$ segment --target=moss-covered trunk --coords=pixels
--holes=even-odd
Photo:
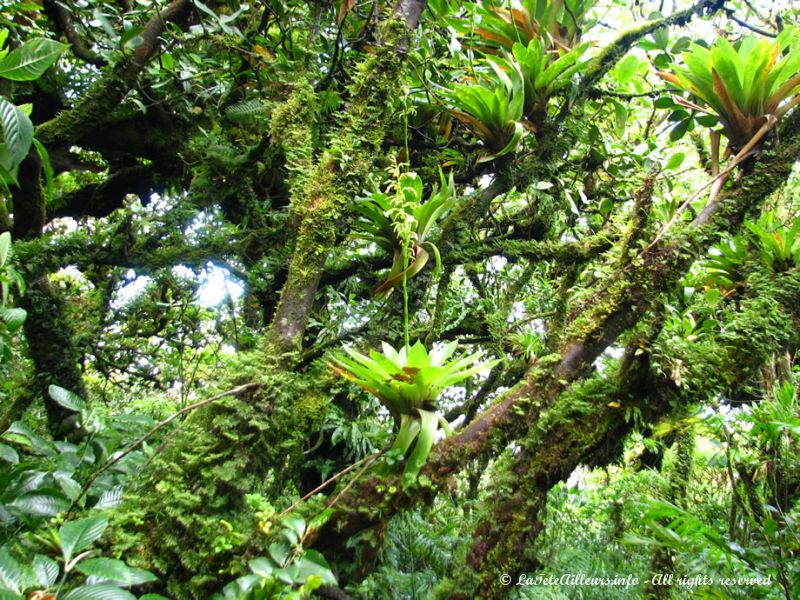
[[[499,449],[539,428],[542,413],[550,408],[568,386],[590,373],[595,359],[624,332],[631,329],[656,303],[660,294],[667,292],[681,279],[694,258],[727,231],[736,230],[748,213],[756,209],[788,176],[800,148],[800,115],[795,114],[786,122],[781,143],[776,150],[765,150],[766,160],[759,162],[751,174],[707,211],[694,225],[668,243],[663,240],[641,251],[637,245],[629,248],[628,267],[611,277],[603,294],[599,294],[568,327],[559,353],[533,365],[524,381],[502,397],[460,433],[435,447],[423,473],[433,484],[426,487],[387,494],[378,490],[392,489],[394,483],[367,478],[350,489],[338,501],[339,510],[311,542],[334,558],[344,548],[338,540],[383,523],[398,511],[434,497],[437,489],[446,485],[450,476],[470,460]],[[564,452],[565,458],[552,463],[535,455],[530,457],[542,468],[541,476],[552,485],[576,466],[586,447],[582,427],[564,431],[556,425],[552,433],[545,433],[554,448]],[[590,429],[596,425],[608,444],[616,444],[617,429],[607,419],[622,419],[606,406],[585,416]],[[734,354],[736,369],[757,361],[764,348],[751,348],[749,353]],[[772,340],[776,329],[767,312],[758,324],[767,334],[766,340]],[[533,495],[531,510],[537,515],[542,501]],[[589,439],[600,445],[601,439],[592,434]],[[747,343],[758,341],[749,335],[744,335]],[[786,324],[782,323],[784,330],[778,338],[786,338]],[[754,318],[758,314],[757,302],[753,307]],[[480,568],[500,568],[484,563]]]
[[[273,123],[273,132],[286,129],[289,133],[283,133],[290,164],[294,165],[292,208],[298,226],[286,281],[267,336],[267,352],[278,355],[300,349],[302,338],[321,279],[325,262],[336,242],[336,230],[349,201],[360,192],[373,166],[386,132],[388,116],[395,100],[403,62],[399,44],[409,35],[405,22],[391,20],[382,29],[383,44],[359,65],[351,89],[350,99],[331,137],[331,142],[318,161],[308,172],[302,172],[310,163],[308,124],[308,108],[299,107],[296,111],[278,110],[279,124]]]
[[[273,489],[284,489],[300,473],[292,468],[301,460],[302,443],[311,432],[319,429],[328,401],[321,372],[293,372],[291,353],[299,349],[327,256],[335,245],[337,227],[349,200],[359,192],[373,166],[387,127],[404,55],[397,46],[410,32],[404,22],[390,19],[381,29],[381,44],[357,66],[349,99],[338,118],[338,125],[316,164],[312,164],[312,107],[302,104],[314,101],[310,88],[301,83],[283,106],[275,109],[272,129],[274,141],[284,145],[292,187],[291,210],[296,229],[287,277],[263,350],[250,356],[248,363],[229,366],[233,380],[219,384],[223,387],[254,381],[261,383],[257,392],[203,408],[192,415],[144,476],[142,490],[131,498],[118,517],[113,535],[116,549],[132,549],[142,565],[159,573],[167,590],[174,598],[205,598],[240,571],[249,553],[260,551],[252,512],[248,510],[246,496]]]
[[[24,398],[29,401],[39,397],[43,398],[48,418],[48,427],[56,438],[75,432],[75,414],[53,401],[47,393],[47,388],[52,384],[59,385],[83,397],[84,391],[78,353],[75,347],[73,333],[66,320],[63,301],[52,288],[46,275],[36,272],[28,277],[26,292],[21,301],[21,305],[27,312],[24,330],[35,374],[29,390],[22,392]],[[45,223],[45,200],[40,182],[41,165],[38,158],[33,153],[21,164],[19,176],[21,186],[14,192],[14,222],[13,235],[16,240],[27,240],[41,237]],[[19,414],[28,407],[17,403],[16,409]]]
[[[33,388],[34,397],[42,397],[47,413],[49,429],[55,438],[60,438],[75,432],[76,414],[53,401],[47,392],[49,386],[53,384],[67,389],[82,397],[85,397],[79,354],[74,342],[74,334],[66,320],[64,302],[53,290],[46,275],[29,283],[21,304],[28,314],[24,327],[30,355],[35,369]]]

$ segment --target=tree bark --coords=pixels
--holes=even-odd
[[[625,331],[634,326],[649,309],[661,293],[671,288],[682,276],[693,260],[724,232],[735,230],[747,214],[757,208],[763,200],[786,180],[800,151],[800,115],[794,113],[782,129],[780,145],[764,152],[768,159],[757,163],[753,171],[719,201],[706,222],[691,228],[671,241],[662,241],[649,247],[633,260],[631,266],[602,294],[596,295],[591,306],[584,308],[581,319],[567,328],[568,333],[556,360],[533,365],[524,380],[501,398],[460,433],[435,446],[422,474],[431,480],[432,486],[388,494],[384,491],[394,484],[399,488],[399,481],[386,482],[371,476],[351,487],[338,501],[338,511],[309,542],[334,557],[342,548],[338,540],[348,539],[364,529],[383,523],[394,514],[419,502],[430,501],[439,489],[447,484],[448,478],[470,460],[501,448],[525,435],[529,424],[536,424],[543,410],[547,409],[571,383],[585,376],[595,359]],[[378,507],[373,511],[358,509],[364,506]]]

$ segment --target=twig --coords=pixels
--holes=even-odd
[[[300,504],[322,490],[333,481],[353,470],[361,464],[370,459],[376,459],[382,455],[384,451],[381,451],[365,457],[354,463],[338,473],[332,476],[288,507],[283,511],[274,517],[274,520],[278,520],[290,512]]]
[[[381,451],[364,458],[350,466],[346,470],[341,472],[338,476],[343,474],[363,462],[367,461],[364,466],[330,502],[326,506],[326,510],[332,507],[340,498],[346,492],[358,481],[363,474],[385,451]],[[308,526],[299,542],[300,546],[304,546],[306,538],[314,531]],[[303,500],[302,498],[292,506],[294,506]],[[327,484],[322,484],[318,489]],[[311,495],[317,490],[312,490]],[[282,516],[286,511],[285,511],[278,516]],[[291,506],[287,511],[291,509]]]
[[[692,201],[698,197],[704,190],[713,185],[712,192],[708,202],[712,205],[716,197],[731,171],[745,160],[760,141],[777,122],[775,115],[767,115],[767,120],[759,130],[734,158],[730,165],[710,179],[693,194],[678,208],[673,216],[661,230],[650,244],[644,251],[652,249],[663,237]]]
[[[326,508],[332,508],[338,501],[354,484],[372,464],[384,451],[379,452],[367,458],[372,458],[355,476],[326,506]]]
[[[765,30],[755,26],[749,24],[745,21],[736,17],[733,10],[729,8],[723,9],[725,10],[727,17],[743,27],[761,35],[772,38],[777,38],[777,34]]]
[[[385,451],[381,451],[372,455],[366,457],[355,463],[337,475],[337,477],[351,470],[358,465],[366,461],[364,466],[330,502],[326,506],[326,510],[332,507],[360,478],[366,471]],[[299,542],[300,546],[304,546],[306,540],[313,530],[308,526]],[[302,498],[280,514],[276,519],[282,516],[298,504],[304,500]],[[316,492],[316,490],[312,490],[305,498]],[[316,488],[319,489],[328,483],[327,482]]]

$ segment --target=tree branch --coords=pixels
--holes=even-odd
[[[43,5],[46,13],[56,26],[58,32],[66,37],[70,44],[74,55],[87,63],[100,67],[107,65],[107,61],[98,55],[88,46],[84,42],[78,34],[75,28],[70,11],[57,0],[44,0]]]
[[[388,497],[384,494],[391,482],[369,477],[340,501],[340,509],[319,532],[313,543],[329,553],[341,547],[336,540],[344,540],[360,531],[384,521],[397,511],[421,501],[429,501],[448,478],[468,461],[500,448],[524,435],[529,423],[536,423],[542,409],[551,405],[561,393],[590,370],[595,359],[625,331],[635,325],[659,295],[680,279],[695,257],[724,232],[736,230],[746,213],[755,208],[787,178],[800,151],[800,110],[790,118],[783,130],[781,144],[769,161],[757,163],[752,173],[713,208],[707,222],[670,241],[664,240],[646,250],[623,271],[611,276],[614,292],[596,297],[593,305],[587,308],[580,324],[574,324],[557,356],[548,357],[533,364],[524,379],[459,433],[435,446],[422,473],[435,484],[429,488],[416,488]],[[364,506],[381,507],[373,512],[363,510]]]
[[[96,84],[85,94],[81,97],[73,108],[60,114],[37,128],[37,137],[44,145],[61,144],[69,144],[86,132],[97,127],[105,121],[134,85],[139,75],[154,54],[158,47],[158,40],[167,23],[180,21],[187,16],[191,8],[191,0],[174,0],[162,11],[158,11],[147,23],[141,34],[142,41],[130,56],[110,67]]]

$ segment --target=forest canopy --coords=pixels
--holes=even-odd
[[[0,598],[38,600],[345,598],[798,598],[800,592],[800,9],[789,0],[536,0],[430,1],[2,0],[0,16]]]

